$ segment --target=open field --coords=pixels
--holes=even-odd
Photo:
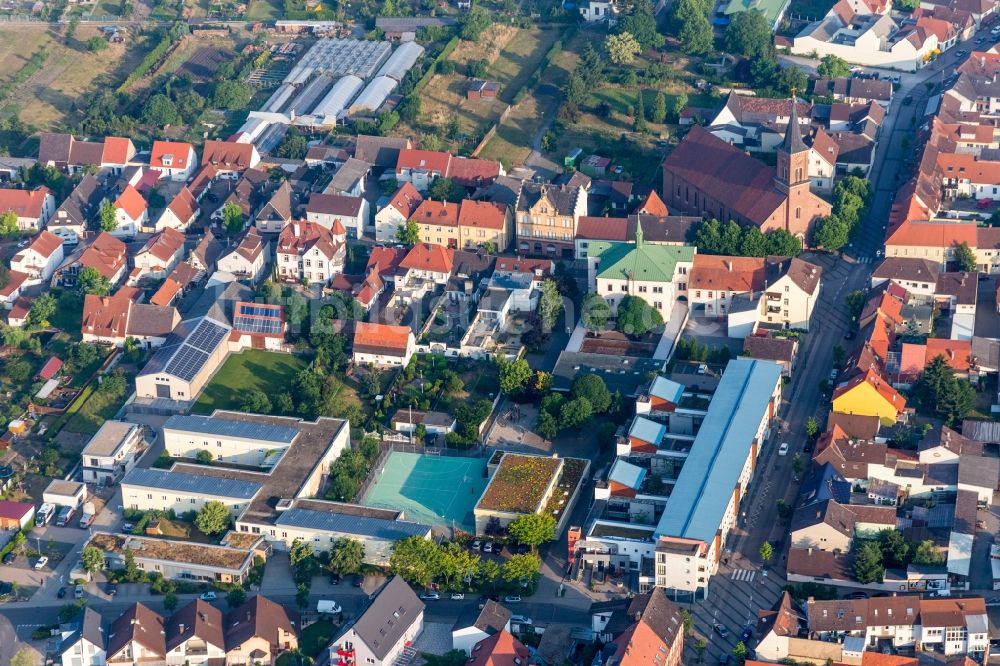
[[[272,398],[283,392],[287,392],[297,373],[306,367],[305,361],[290,354],[257,350],[247,350],[237,354],[231,354],[205,387],[192,410],[199,413],[210,413],[216,409],[239,409],[243,397],[248,391],[259,389]]]
[[[275,0],[252,0],[249,4],[248,10],[246,14],[246,19],[252,21],[273,20],[282,18],[283,10],[283,4]]]
[[[0,69],[0,83],[7,81],[22,67],[30,56],[43,46],[50,51],[43,67],[14,90],[0,105],[5,108],[15,108],[23,121],[44,129],[72,123],[77,117],[75,106],[98,88],[125,77],[127,72],[139,62],[144,54],[136,43],[110,44],[103,52],[93,53],[86,50],[85,41],[99,33],[96,28],[80,26],[75,34],[71,48],[61,36],[41,27],[19,26],[15,28],[0,28],[0,62],[5,63]]]

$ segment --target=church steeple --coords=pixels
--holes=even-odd
[[[782,150],[790,154],[807,151],[808,149],[802,138],[797,112],[797,102],[793,92],[791,103],[791,110],[789,123],[787,128],[782,146]]]
[[[808,186],[809,178],[808,174],[809,150],[803,140],[797,112],[797,102],[793,91],[790,116],[783,143],[777,149],[775,184],[778,189],[787,194],[791,189],[797,186]]]

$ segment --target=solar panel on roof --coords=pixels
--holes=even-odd
[[[282,324],[280,320],[254,317],[237,316],[234,322],[234,326],[238,331],[250,333],[277,334],[281,332]]]
[[[298,428],[291,425],[283,425],[217,417],[211,417],[188,415],[174,415],[169,418],[164,426],[164,430],[176,430],[208,434],[222,435],[289,444],[293,442],[299,432]]]
[[[238,315],[281,318],[281,310],[280,306],[261,304],[240,304]]]
[[[187,339],[185,343],[197,349],[210,354],[217,347],[219,342],[226,336],[227,330],[223,327],[207,319],[203,319],[194,331]]]

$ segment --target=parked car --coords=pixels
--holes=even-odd
[[[503,598],[504,603],[520,603],[522,599],[520,596],[514,596],[510,595]]]
[[[217,594],[213,591],[208,591],[203,593],[198,597],[203,601],[209,602],[217,600]]]
[[[531,618],[524,615],[519,614],[515,614],[511,616],[510,621],[513,623],[525,625],[532,625],[533,623]]]
[[[720,637],[725,638],[729,637],[729,632],[727,628],[722,624],[717,622],[713,624],[713,629]]]
[[[43,556],[38,559],[34,565],[34,570],[41,570],[47,565],[49,560],[47,556]]]
[[[57,593],[57,598],[61,599],[65,597],[67,593],[67,589],[65,586],[61,587],[60,587]]]
[[[743,630],[740,637],[740,641],[746,646],[753,634],[753,627],[748,625]]]
[[[334,573],[332,573],[330,579],[330,584],[333,585],[339,585],[341,578],[340,574]]]
[[[463,593],[457,592],[453,592],[449,597],[453,600],[464,600],[465,598],[465,594]]]
[[[439,593],[431,591],[426,591],[419,596],[423,600],[440,600],[440,596]]]
[[[482,546],[482,542],[479,540],[474,540],[471,545],[471,549],[474,550],[478,551],[480,550]]]
[[[15,562],[17,557],[15,553],[10,552],[3,557],[3,564],[11,564]]]
[[[76,585],[74,589],[74,599],[81,599],[84,595],[84,588],[80,585]]]
[[[122,533],[131,534],[134,528],[134,524],[132,523],[126,522],[122,524],[121,529]]]
[[[726,652],[719,655],[718,662],[719,666],[728,666],[729,660],[729,656]]]
[[[516,548],[516,554],[520,555],[524,555],[530,553],[530,546],[523,544],[519,544]]]
[[[837,378],[839,372],[836,368],[832,368],[830,372],[828,377],[829,381],[834,382]]]
[[[786,456],[789,450],[789,446],[787,442],[782,442],[779,447],[778,454],[780,456]]]
[[[116,596],[118,587],[116,583],[107,583],[105,591],[110,596]]]
[[[969,55],[969,52],[965,50],[957,50],[955,54],[957,58],[963,58]]]
[[[317,613],[326,614],[338,614],[342,613],[342,607],[336,602],[332,600],[319,600],[317,603]]]
[[[482,550],[482,552],[487,553],[492,553],[494,548],[494,546],[493,542],[487,542],[483,545]]]

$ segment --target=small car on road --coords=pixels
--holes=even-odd
[[[464,593],[454,592],[455,593],[451,593],[450,598],[453,600],[463,600],[465,599],[465,595]]]
[[[35,563],[33,568],[36,570],[41,570],[47,565],[49,560],[47,556],[41,556]]]
[[[778,452],[778,456],[785,456],[788,454],[789,446],[787,442],[782,442],[779,447]]]
[[[725,638],[729,637],[729,630],[722,624],[717,622],[713,624],[713,629],[720,637]]]
[[[420,595],[421,600],[440,600],[440,596],[439,593],[431,591],[427,591]]]
[[[510,595],[512,596],[505,596],[503,600],[505,604],[506,603],[520,603],[522,599],[520,596],[516,596]]]
[[[212,591],[203,592],[199,597],[200,600],[208,602],[214,601],[218,598],[216,592]]]
[[[84,595],[84,588],[80,585],[76,585],[74,589],[74,599],[81,599]]]

